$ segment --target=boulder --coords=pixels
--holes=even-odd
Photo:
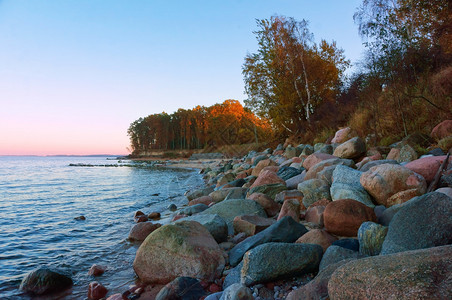
[[[72,279],[62,274],[53,271],[47,268],[42,267],[28,273],[22,280],[19,289],[25,292],[37,295],[43,295],[63,291],[71,287],[73,283]]]
[[[273,200],[273,199],[262,193],[253,193],[247,198],[254,201],[255,201],[260,205],[261,205],[269,217],[272,217],[278,214],[280,209],[280,205]]]
[[[235,199],[245,199],[249,188],[244,186],[240,188],[231,189],[227,195],[224,200]]]
[[[285,167],[280,167],[278,171],[277,172],[277,176],[285,181],[286,181],[291,178],[300,174],[301,174],[302,170],[293,167],[287,166],[283,166]]]
[[[301,149],[295,147],[289,146],[285,149],[284,155],[286,158],[290,158],[299,156],[301,153]]]
[[[195,205],[194,205],[183,208],[179,210],[177,214],[190,216],[201,212],[207,209],[209,207],[205,204],[200,203]]]
[[[98,300],[103,298],[107,295],[108,291],[103,285],[98,282],[94,281],[89,284],[88,291],[88,299],[93,300]]]
[[[185,195],[189,201],[190,201],[196,198],[209,195],[210,193],[214,191],[214,188],[212,187],[206,187],[206,188],[194,190],[192,191],[188,191]]]
[[[134,241],[143,241],[148,235],[161,226],[161,224],[148,222],[141,222],[133,226],[129,233],[128,239]]]
[[[333,242],[333,244],[332,245],[341,247],[347,249],[357,252],[359,251],[359,242],[357,239],[353,238],[343,238]]]
[[[365,143],[362,139],[358,137],[355,137],[339,145],[334,151],[333,155],[337,157],[349,159],[352,159],[357,158],[363,155],[366,151],[366,147]]]
[[[431,137],[438,141],[444,138],[452,135],[452,120],[446,120],[442,122],[435,126],[431,132]]]
[[[163,287],[160,291],[156,296],[155,300],[162,300],[185,299],[190,299],[197,300],[206,295],[206,293],[203,288],[199,280],[194,278],[188,277],[178,277]]]
[[[323,214],[326,206],[319,206],[321,205],[313,206],[312,205],[306,210],[305,217],[305,221],[316,224],[322,227],[324,226],[324,223]]]
[[[286,298],[286,300],[313,300],[328,299],[328,283],[332,275],[336,269],[345,264],[353,260],[354,259],[345,259],[330,265],[320,271],[315,277],[315,278],[299,288],[290,292]]]
[[[253,236],[249,237],[235,246],[229,253],[229,260],[231,266],[235,266],[240,263],[244,254],[249,250],[259,245],[272,242],[292,243],[308,231],[303,225],[296,222],[292,218],[287,216],[279,220],[274,224],[262,231]]]
[[[242,195],[247,192],[247,188],[241,187],[234,187],[230,188],[225,188],[214,191],[209,194],[209,195],[212,199],[212,201],[216,203],[220,202],[224,200],[230,195],[234,195],[234,199],[245,198]]]
[[[230,269],[229,273],[228,273],[223,282],[223,290],[232,285],[233,284],[242,282],[241,281],[241,270],[243,266],[243,259],[238,265]]]
[[[331,143],[336,143],[340,144],[345,142],[350,139],[353,138],[353,134],[351,129],[350,127],[346,127],[339,130],[335,133],[335,135],[331,141]]]
[[[406,203],[402,207],[394,216],[389,225],[387,234],[382,247],[381,254],[383,255],[405,251],[432,247],[444,245],[452,243],[452,199],[441,193],[433,192],[414,198]]]
[[[358,259],[364,257],[363,255],[362,255],[358,252],[345,248],[338,246],[333,245],[329,247],[328,248],[323,255],[322,259],[319,266],[319,270],[321,271],[327,268],[328,266],[333,265],[341,261],[351,259]]]
[[[324,212],[324,224],[327,231],[334,234],[342,236],[348,236],[352,237],[357,236],[358,230],[362,223],[369,221],[376,222],[376,216],[373,209],[355,200],[349,199],[343,199],[341,200],[334,201],[327,205]]]
[[[199,223],[205,227],[216,241],[219,243],[226,241],[228,234],[228,226],[226,222],[219,215],[215,214],[199,214],[188,217],[175,221],[175,222],[188,221],[195,221]]]
[[[243,266],[241,272],[241,282],[248,286],[256,283],[260,283],[295,276],[302,275],[317,270],[324,250],[319,245],[307,244],[279,243],[266,243],[252,249],[245,253],[243,260]]]
[[[422,175],[429,184],[433,179],[441,165],[446,158],[445,154],[444,156],[434,156],[421,158],[410,162],[404,166],[409,169],[418,174]],[[452,158],[449,158],[449,163],[452,162]]]
[[[279,193],[275,196],[275,202],[283,204],[286,200],[293,199],[297,200],[300,204],[302,203],[303,195],[303,193],[297,190],[286,190]]]
[[[325,145],[314,153],[323,153],[332,155],[334,151],[334,149],[333,145],[329,144],[327,144]]]
[[[209,196],[204,196],[197,198],[190,201],[189,200],[188,206],[192,206],[198,204],[204,204],[208,206],[212,203],[213,203],[213,199]]]
[[[285,185],[285,181],[283,179],[279,178],[275,172],[268,170],[263,170],[259,175],[256,180],[251,186],[250,188],[253,188],[258,186],[272,184],[276,184],[280,183]]]
[[[371,256],[379,255],[381,251],[382,246],[388,230],[388,228],[379,224],[371,222],[365,222],[361,224],[361,225],[358,231],[359,248],[359,252],[364,255]]]
[[[221,300],[254,300],[253,294],[249,288],[245,286],[240,283],[235,283],[230,286],[226,289],[224,291],[220,299]]]
[[[386,164],[393,164],[397,165],[399,163],[395,160],[392,160],[386,159],[384,160],[377,160],[371,161],[367,163],[362,165],[358,170],[362,172],[366,172],[367,171],[371,168],[379,165]]]
[[[426,180],[420,175],[403,166],[391,164],[383,164],[371,168],[371,169],[363,173],[360,179],[360,183],[369,194],[374,197],[376,202],[387,207],[392,206],[387,201],[390,197],[399,192],[412,189],[417,189],[420,195],[426,192]]]
[[[308,232],[299,238],[295,243],[314,244],[320,245],[322,247],[323,251],[326,251],[328,247],[332,245],[333,242],[337,240],[337,238],[331,235],[327,232],[325,230],[317,229],[313,229]]]
[[[155,220],[159,220],[161,218],[161,214],[158,212],[152,212],[148,215],[148,219]],[[190,203],[189,204],[190,206]]]
[[[442,193],[448,196],[452,199],[452,188],[450,187],[442,187],[444,188],[440,188],[434,191],[437,192]]]
[[[241,215],[243,216],[238,216],[234,218],[233,222],[234,232],[236,234],[240,232],[243,232],[249,236],[255,235],[257,233],[267,228],[276,222],[274,219],[264,218],[259,216],[253,215]]]
[[[322,170],[316,174],[316,178],[318,179],[325,180],[331,187],[331,185],[333,181],[333,173],[337,166],[338,165],[332,165],[334,166],[330,166],[326,167]]]
[[[297,189],[302,192],[304,196],[302,202],[305,207],[309,207],[313,203],[321,199],[331,199],[330,192],[330,188],[327,182],[319,179],[313,179],[309,180],[306,180],[299,184]]]
[[[375,256],[349,262],[336,270],[332,275],[328,284],[328,292],[330,299],[368,299],[370,291],[372,299],[452,299],[452,245],[427,249],[403,252],[391,255]]]
[[[306,171],[303,171],[302,173],[293,177],[289,178],[286,182],[287,189],[292,190],[297,188],[298,184],[302,182],[303,181],[306,174]]]
[[[304,155],[305,156],[311,155],[314,151],[314,147],[310,145],[305,145],[305,146],[300,155],[300,156]]]
[[[265,194],[271,198],[271,199],[275,199],[276,194],[277,194],[282,191],[287,190],[287,187],[283,184],[279,183],[277,184],[271,184],[263,185],[255,187],[249,189],[247,196],[252,194],[255,193],[261,193]]]
[[[329,154],[321,153],[314,153],[310,155],[303,161],[303,167],[307,170],[308,170],[313,166],[320,162],[325,160],[337,158],[334,156]]]
[[[333,159],[328,159],[320,162],[309,169],[306,174],[305,179],[306,180],[317,178],[317,175],[326,168],[329,167],[339,165],[343,165],[354,168],[355,166],[353,160],[347,159],[335,158],[331,158]]]
[[[264,159],[260,161],[259,161],[255,167],[254,167],[252,172],[251,175],[255,176],[259,176],[259,175],[262,170],[263,169],[268,166],[277,166],[277,163],[274,161],[270,159]]]
[[[252,200],[246,199],[230,199],[216,204],[202,212],[202,214],[217,214],[227,223],[228,227],[228,231],[231,235],[233,232],[233,221],[236,216],[245,215],[250,215],[254,214],[263,217],[267,217],[265,210],[256,202]]]
[[[220,176],[217,181],[216,187],[219,187],[229,183],[235,180],[235,175],[232,173],[227,173]]]
[[[105,272],[106,268],[105,266],[101,266],[96,264],[93,264],[89,270],[88,273],[88,275],[98,277],[96,276],[100,276]]]
[[[395,160],[400,163],[405,162],[409,162],[417,159],[418,155],[416,151],[409,145],[404,145],[400,148],[392,148],[388,155],[387,154],[387,159],[391,160]]]
[[[166,284],[178,277],[183,276],[191,277],[210,282],[221,276],[225,263],[222,251],[210,233],[200,223],[193,221],[184,221],[163,226],[153,232],[146,238],[137,251],[133,266],[134,270],[142,282]]]
[[[277,220],[279,220],[286,216],[290,216],[297,222],[301,221],[300,220],[300,203],[298,199],[286,199],[283,204],[280,212],[278,216]]]
[[[343,199],[353,199],[366,205],[370,207],[374,207],[375,206],[372,201],[370,196],[361,184],[360,179],[362,172],[356,170],[346,166],[340,165],[335,167],[333,174],[333,182],[331,186],[330,191],[331,197],[333,201]]]

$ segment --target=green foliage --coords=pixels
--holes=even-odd
[[[450,150],[452,147],[452,136],[449,136],[442,139],[438,142],[438,147],[442,149],[442,150],[446,152]]]

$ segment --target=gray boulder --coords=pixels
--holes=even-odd
[[[287,216],[282,218],[274,224],[253,236],[249,237],[235,246],[229,253],[229,261],[231,266],[235,266],[240,263],[245,253],[249,250],[259,245],[272,242],[291,243],[296,241],[297,239],[308,231],[303,225],[295,222],[291,216]]]
[[[320,245],[312,244],[276,243],[266,243],[252,249],[245,253],[243,260],[243,266],[241,272],[241,282],[248,286],[257,283],[266,282],[304,274],[317,270],[323,253],[323,249]]]
[[[362,203],[370,207],[374,207],[375,206],[372,201],[370,196],[361,184],[360,179],[362,172],[356,170],[346,166],[342,165],[337,165],[333,172],[333,182],[330,189],[331,198],[333,201],[343,199],[352,199]]]
[[[189,201],[200,197],[209,195],[210,193],[214,191],[214,187],[206,187],[206,188],[194,190],[192,191],[188,191],[185,195]]]
[[[323,270],[324,269],[330,265],[337,263],[345,259],[358,259],[366,256],[362,255],[358,252],[338,246],[331,245],[333,246],[328,247],[323,256],[319,266],[319,270]]]
[[[383,244],[381,254],[383,255],[411,250],[427,248],[445,245],[452,243],[452,199],[446,195],[438,192],[432,192],[412,199],[405,203],[400,211],[395,214],[390,224],[386,238]]]
[[[176,221],[174,223],[185,221],[195,221],[199,223],[204,226],[218,243],[224,242],[227,238],[228,234],[228,225],[219,215],[215,214],[198,214],[193,216],[183,218]]]
[[[303,171],[302,173],[293,177],[289,178],[286,182],[287,189],[291,190],[293,189],[297,189],[298,184],[302,182],[303,181],[306,174],[306,171]]]
[[[207,209],[209,207],[205,204],[200,203],[190,206],[189,206],[179,210],[177,214],[181,215],[185,215],[190,216],[201,212]]]
[[[290,178],[291,178],[297,175],[301,174],[302,170],[300,170],[296,168],[285,166],[282,167],[281,166],[277,173],[278,177],[286,181]]]
[[[215,204],[201,213],[203,214],[217,214],[227,223],[228,227],[228,233],[231,234],[233,233],[233,220],[236,216],[245,215],[252,215],[254,214],[263,217],[267,217],[265,210],[256,202],[252,200],[246,199],[232,199]]]
[[[241,281],[241,270],[243,266],[243,259],[238,265],[231,269],[227,276],[225,278],[223,284],[223,290],[224,290],[233,284],[242,282]]]

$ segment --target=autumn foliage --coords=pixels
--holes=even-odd
[[[258,118],[252,113],[246,109],[236,100],[227,100],[220,104],[216,104],[210,107],[198,106],[192,109],[180,109],[172,114],[163,113],[150,115],[144,118],[140,118],[132,123],[127,131],[130,138],[133,155],[143,154],[154,149],[170,150],[183,149],[199,149],[208,148],[213,149],[225,145],[255,143],[269,138],[271,131],[269,124],[265,120]]]

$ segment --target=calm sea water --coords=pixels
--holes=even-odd
[[[70,167],[69,163],[80,164],[117,164],[117,161],[104,158],[76,157],[0,157],[0,299],[30,299],[27,295],[20,294],[18,287],[23,276],[39,266],[46,266],[70,275],[74,282],[73,292],[62,299],[85,299],[88,285],[94,279],[86,274],[93,263],[108,266],[105,274],[95,279],[109,288],[109,294],[125,291],[135,280],[132,264],[138,245],[126,240],[130,229],[134,225],[133,214],[138,210],[148,213],[155,211],[161,212],[164,217],[163,222],[167,221],[172,214],[166,209],[171,202],[179,206],[188,202],[182,194],[188,189],[202,185],[202,177],[193,170],[181,170],[156,168],[112,167]],[[86,216],[86,221],[78,221],[73,218],[81,215]]]

